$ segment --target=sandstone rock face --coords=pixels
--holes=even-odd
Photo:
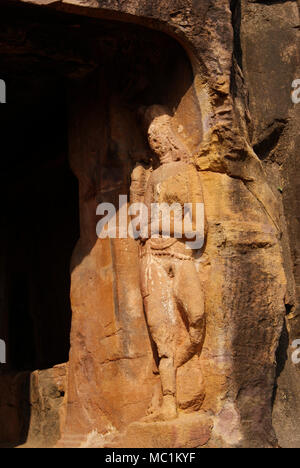
[[[296,182],[299,112],[290,99],[290,86],[299,68],[297,45],[299,18],[296,2],[255,2],[248,0],[159,1],[133,0],[122,2],[111,0],[20,0],[18,7],[38,15],[49,15],[49,24],[59,24],[60,39],[67,30],[66,43],[55,43],[58,53],[45,32],[42,43],[25,27],[27,40],[14,46],[25,55],[34,52],[59,65],[68,84],[69,134],[69,162],[79,184],[80,236],[71,260],[71,294],[72,322],[69,364],[14,377],[1,375],[1,419],[12,411],[11,424],[0,437],[5,442],[23,441],[24,411],[29,416],[27,445],[70,447],[199,447],[216,448],[299,446],[298,414],[291,409],[299,404],[297,393],[299,371],[291,359],[289,344],[300,335],[298,315],[299,286],[298,261],[299,234],[298,215],[299,187]],[[158,238],[97,238],[97,205],[107,202],[117,207],[116,219],[121,219],[120,195],[128,195],[128,202],[204,203],[205,211],[204,245],[191,253],[171,234],[166,240],[160,231]],[[29,379],[31,383],[30,397],[23,405],[9,403],[16,393],[21,402]],[[28,400],[32,406],[31,416],[28,412]]]
[[[17,444],[26,447],[34,447],[45,448],[53,447],[57,442],[60,437],[65,418],[64,409],[64,399],[66,388],[66,381],[67,365],[60,365],[48,370],[38,371],[31,373],[8,374],[1,377],[0,394],[1,401],[0,416],[2,423],[0,436],[1,444],[13,446]]]
[[[299,20],[299,5],[295,2],[285,2],[270,5],[241,1],[240,18],[240,41],[243,54],[240,58],[240,65],[244,71],[249,97],[249,109],[251,116],[251,142],[264,165],[269,184],[282,200],[286,222],[283,241],[285,269],[288,280],[288,290],[286,298],[287,315],[285,328],[277,355],[278,363],[278,385],[276,390],[274,412],[274,423],[280,444],[286,447],[299,446],[299,398],[298,394],[299,380],[299,370],[291,358],[291,343],[300,336],[299,309],[299,223],[298,217],[299,207],[299,188],[298,179],[299,161],[298,152],[299,142],[300,108],[292,102],[290,95],[292,81],[299,76],[299,38],[298,34]]]

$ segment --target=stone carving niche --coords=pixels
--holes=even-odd
[[[69,361],[53,368],[47,378],[55,380],[61,396],[52,445],[67,447],[230,447],[260,446],[275,447],[277,443],[271,420],[272,401],[275,382],[276,354],[285,314],[286,282],[280,241],[282,226],[280,202],[267,183],[262,165],[252,148],[248,128],[249,118],[240,69],[234,59],[231,2],[225,0],[185,1],[87,1],[85,8],[79,0],[59,2],[49,0],[46,7],[25,7],[27,15],[2,33],[2,41],[12,48],[10,32],[24,24],[13,46],[23,67],[29,64],[49,75],[55,64],[59,79],[64,79],[68,112],[68,146],[69,164],[78,181],[79,199],[80,235],[71,259],[71,306],[72,312]],[[203,202],[205,207],[205,243],[197,253],[182,252],[182,243],[171,239],[150,243],[146,240],[96,238],[97,206],[104,202],[118,206],[120,194],[132,201],[151,201]],[[32,386],[37,392],[36,401],[41,402],[38,377],[35,373]],[[3,63],[10,69],[11,62],[4,55]],[[39,410],[30,416],[39,421]]]
[[[156,425],[170,420],[169,431],[180,430],[179,416],[193,413],[197,419],[183,419],[189,428],[199,423],[199,412],[205,395],[200,359],[205,331],[203,287],[199,277],[204,274],[204,267],[185,254],[185,246],[179,242],[179,249],[172,247],[178,254],[172,266],[178,273],[174,286],[165,266],[155,274],[166,273],[166,281],[154,287],[153,296],[156,302],[147,314],[149,298],[144,296],[145,259],[140,241],[131,239],[97,239],[95,231],[97,205],[104,202],[119,206],[119,195],[128,195],[128,202],[147,201],[147,183],[160,167],[159,157],[170,156],[175,160],[170,166],[175,199],[181,189],[186,191],[181,203],[192,201],[192,194],[200,193],[199,202],[203,202],[200,177],[192,158],[199,149],[203,136],[201,108],[195,87],[192,66],[184,49],[170,37],[143,28],[103,23],[106,30],[105,40],[101,43],[103,66],[73,89],[70,131],[70,163],[80,185],[81,237],[73,255],[71,296],[73,312],[69,374],[69,402],[66,428],[74,428],[79,432],[77,443],[83,443],[83,434],[97,431],[100,438],[111,442],[134,423],[140,424],[145,431],[143,444],[152,445],[151,437],[155,437]],[[168,294],[177,314],[168,320],[168,312],[164,317],[162,305]],[[162,154],[153,147],[153,138],[162,148]],[[182,349],[181,356],[173,354],[179,345]],[[188,299],[190,305],[185,311],[184,304]],[[67,434],[62,443],[69,444]],[[163,255],[170,251],[162,247]],[[171,326],[173,338],[168,337]],[[156,322],[152,324],[152,319],[156,314]],[[193,338],[189,334],[194,326]],[[146,435],[150,429],[152,436]]]

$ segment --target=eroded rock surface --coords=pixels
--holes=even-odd
[[[71,292],[72,322],[70,355],[67,377],[60,367],[46,373],[39,384],[40,373],[31,374],[34,404],[30,424],[33,443],[41,431],[49,444],[65,447],[274,447],[299,444],[298,415],[292,413],[292,405],[299,403],[297,394],[298,368],[284,355],[289,353],[289,342],[298,336],[298,254],[299,232],[297,218],[299,195],[293,176],[297,168],[297,147],[299,112],[289,99],[290,85],[297,71],[299,16],[297,2],[255,2],[244,0],[165,1],[131,0],[124,2],[87,0],[24,0],[16,3],[35,14],[51,15],[47,32],[55,23],[61,39],[66,32],[66,42],[53,43],[45,32],[41,45],[31,28],[25,27],[23,38],[13,44],[15,51],[27,55],[43,56],[48,68],[54,61],[68,81],[69,105],[69,158],[71,167],[79,182],[80,237],[71,260]],[[97,205],[104,202],[118,206],[120,194],[147,199],[147,181],[162,199],[193,199],[195,179],[204,204],[207,228],[205,242],[196,267],[183,267],[175,244],[161,248],[172,261],[159,260],[151,274],[160,276],[154,291],[144,291],[140,281],[146,276],[138,241],[131,239],[100,239],[96,237]],[[175,344],[168,338],[170,313],[157,327],[166,292],[170,293],[178,306],[176,326],[172,328],[180,342],[195,345],[185,360],[178,364],[170,348]],[[141,109],[158,109],[165,110],[149,120],[141,118]],[[163,417],[146,418],[163,407],[164,399],[168,408]],[[175,154],[173,170],[163,168],[171,153]],[[1,40],[12,51],[8,30]],[[162,270],[168,273],[168,289],[161,280]],[[149,262],[155,262],[153,249],[150,245]],[[187,185],[184,175],[187,170],[191,170]]]
[[[64,400],[66,389],[66,381],[67,365],[63,364],[47,370],[37,371],[30,373],[26,372],[14,374],[1,375],[0,394],[0,417],[2,422],[0,436],[1,443],[4,447],[13,446],[49,448],[54,446],[57,442],[61,435],[65,419],[64,408]]]

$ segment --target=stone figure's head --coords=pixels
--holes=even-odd
[[[186,150],[183,145],[178,141],[172,128],[172,118],[167,108],[160,105],[153,105],[147,108],[141,108],[139,112],[142,117],[147,133],[148,141],[151,149],[158,157],[161,164],[164,164],[176,161],[188,159],[188,155]]]

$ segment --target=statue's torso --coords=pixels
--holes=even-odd
[[[145,196],[146,204],[149,211],[152,203],[161,204],[165,203],[170,206],[174,203],[180,204],[182,209],[182,221],[184,214],[184,205],[188,203],[203,202],[199,176],[196,169],[192,164],[188,164],[180,161],[162,165],[151,174]],[[149,253],[157,257],[170,256],[184,260],[193,258],[194,251],[186,246],[185,240],[181,239],[159,235],[159,236],[149,238],[142,247],[141,252],[142,256]]]

